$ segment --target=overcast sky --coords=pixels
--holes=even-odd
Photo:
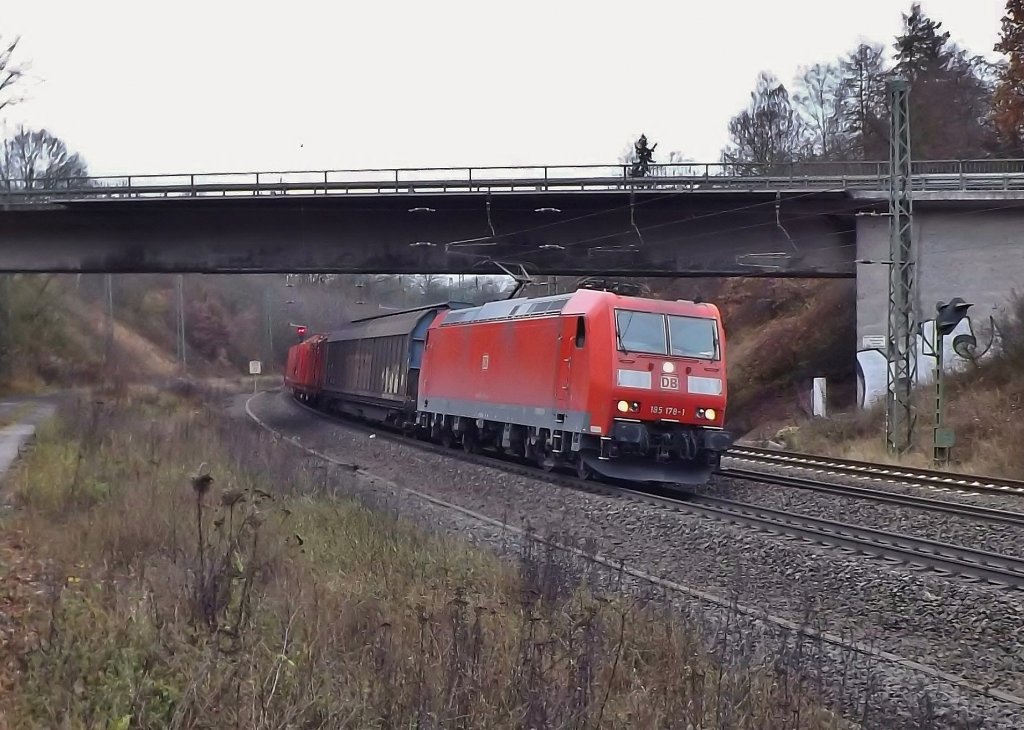
[[[642,131],[658,145],[656,161],[674,149],[700,161],[717,161],[729,118],[746,105],[758,72],[765,68],[789,82],[800,66],[833,59],[866,38],[891,45],[910,0],[732,0],[614,1],[520,0],[481,2],[350,0],[330,2],[129,1],[0,0],[0,34],[21,36],[20,57],[31,62],[32,82],[23,90],[31,98],[7,114],[6,123],[46,126],[84,156],[94,174],[165,172],[614,162],[622,149]],[[1006,0],[923,0],[922,7],[974,53],[992,54]]]

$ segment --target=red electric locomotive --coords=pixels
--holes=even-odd
[[[284,384],[299,399],[323,408],[401,427],[447,444],[461,443],[467,450],[490,448],[531,459],[545,467],[569,466],[585,478],[595,473],[623,480],[695,485],[706,482],[733,440],[723,428],[727,400],[725,342],[720,313],[713,304],[650,299],[582,288],[572,294],[498,301],[475,307],[462,304],[436,305],[359,320],[332,334],[315,336],[290,349]]]
[[[479,307],[440,312],[428,331],[418,391],[418,424],[440,440],[458,440],[470,449],[488,445],[531,458],[546,467],[573,465],[582,478],[594,473],[634,481],[698,484],[706,482],[733,438],[722,428],[727,397],[725,347],[720,314],[714,304],[656,300],[583,289],[572,294],[494,302]]]

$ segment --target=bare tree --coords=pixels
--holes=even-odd
[[[4,142],[0,162],[0,175],[10,189],[54,189],[81,186],[88,174],[86,163],[77,153],[72,153],[63,141],[46,130],[27,130],[23,128],[16,135]]]
[[[19,37],[8,43],[0,42],[0,113],[8,106],[18,103],[21,99],[14,94],[15,88],[24,76],[24,67],[15,62],[14,57]],[[0,280],[0,376],[8,374],[10,370],[13,339],[11,317],[11,280],[9,275],[1,275]]]
[[[732,118],[729,125],[730,143],[722,153],[722,163],[732,166],[734,174],[749,175],[768,175],[780,172],[783,167],[806,156],[807,148],[805,125],[793,105],[786,87],[770,74],[763,71],[759,77],[748,108]]]
[[[0,111],[21,101],[21,97],[16,96],[12,93],[15,87],[24,76],[25,66],[15,62],[14,57],[20,38],[16,37],[8,43],[0,40]]]
[[[804,69],[798,78],[793,99],[806,128],[813,156],[820,159],[829,160],[841,158],[847,145],[847,136],[843,121],[843,110],[850,89],[843,81],[842,68],[836,63],[818,64]]]
[[[661,177],[684,177],[702,175],[705,170],[703,165],[698,166],[694,159],[683,155],[682,151],[674,150],[669,152],[667,160],[663,162],[652,165],[652,174]]]
[[[632,166],[638,162],[638,158],[635,149],[634,142],[629,142],[622,150],[619,154],[618,159],[618,163],[621,165],[627,165]]]

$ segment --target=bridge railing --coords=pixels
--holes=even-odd
[[[652,164],[644,177],[636,176],[632,165],[521,166],[404,168],[309,171],[267,171],[130,175],[61,179],[12,180],[0,181],[0,198],[4,203],[41,202],[89,198],[151,198],[176,197],[457,193],[541,191],[687,190],[696,191],[887,190],[889,183],[888,161],[811,162],[767,165],[681,162]],[[1024,160],[1016,159],[915,161],[912,165],[912,186],[915,191],[982,190],[1024,190]]]

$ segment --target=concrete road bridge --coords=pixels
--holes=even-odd
[[[617,165],[304,171],[129,176],[10,182],[0,188],[0,270],[82,272],[198,272],[497,273],[496,262],[523,266],[537,273],[696,276],[856,276],[858,258],[877,257],[879,224],[885,221],[888,162],[797,163],[772,167],[706,164],[653,165],[647,177],[630,177],[630,167]],[[926,224],[932,217],[996,206],[1000,210],[970,217],[982,240],[987,226],[1001,227],[1024,198],[1024,160],[915,162],[912,179],[918,220]],[[871,231],[865,247],[861,231]]]
[[[616,165],[303,171],[127,176],[0,183],[0,272],[207,272],[500,273],[500,266],[523,265],[530,273],[570,275],[857,277],[858,359],[865,403],[884,392],[888,270],[887,161],[783,164],[774,167],[703,164],[653,165],[647,177],[631,178],[629,166]],[[936,301],[961,296],[976,305],[958,333],[971,335],[979,323],[989,324],[1015,288],[1024,292],[1024,160],[956,160],[913,162],[911,180],[918,261],[918,320],[927,328]],[[926,379],[932,366],[923,354],[917,370]],[[957,365],[950,336],[944,362]]]

